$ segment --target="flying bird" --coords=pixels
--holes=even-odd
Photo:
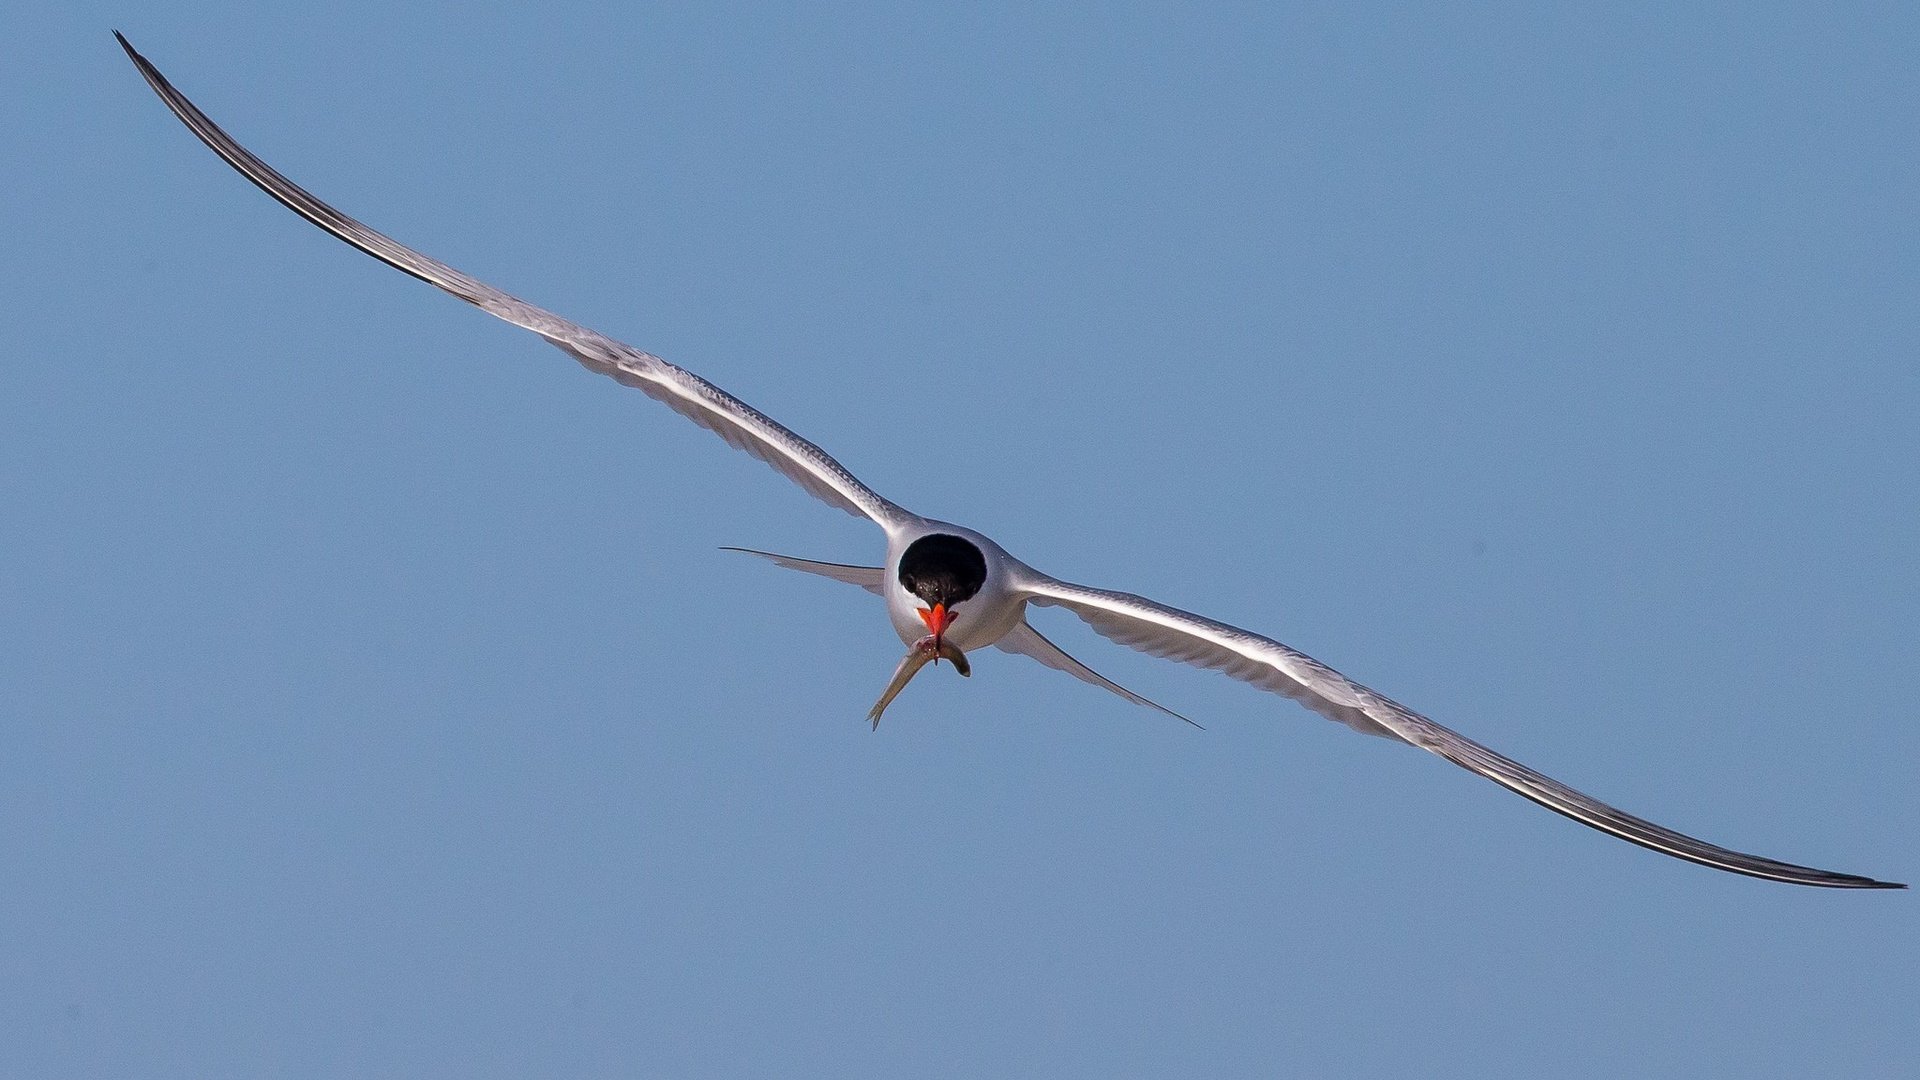
[[[975,530],[917,515],[873,491],[822,449],[697,375],[499,290],[396,241],[329,206],[273,169],[225,133],[116,32],[116,38],[152,89],[193,133],[243,176],[310,222],[376,259],[542,337],[587,368],[641,391],[769,465],[822,501],[875,523],[886,536],[884,566],[849,565],[748,550],[778,565],[856,585],[880,597],[907,651],[870,716],[876,730],[883,710],[918,671],[945,659],[963,676],[971,673],[967,653],[990,646],[1026,656],[1139,704],[1186,719],[1093,671],[1042,636],[1025,618],[1029,606],[1065,608],[1107,639],[1148,654],[1222,672],[1358,730],[1418,746],[1582,824],[1667,855],[1738,874],[1800,885],[1836,888],[1905,888],[1895,883],[1790,864],[1713,845],[1613,808],[1471,740],[1275,640],[1136,595],[1075,584],[1041,573]]]

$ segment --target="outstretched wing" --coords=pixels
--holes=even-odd
[[[1134,595],[1069,584],[1029,571],[1035,577],[1026,583],[1030,603],[1067,608],[1105,637],[1148,654],[1220,671],[1261,688],[1293,698],[1315,712],[1368,733],[1395,738],[1430,751],[1550,809],[1596,829],[1674,857],[1741,874],[1802,885],[1838,888],[1905,888],[1899,884],[1794,865],[1719,847],[1639,818],[1586,795],[1452,731],[1279,642]]]
[[[231,138],[116,32],[115,36],[150,86],[189,129],[238,172],[296,213],[359,250],[462,299],[499,318],[539,334],[590,369],[638,389],[769,465],[821,500],[856,515],[863,515],[889,530],[913,516],[871,490],[817,446],[695,374],[513,296],[401,244],[324,203],[277,172]]]

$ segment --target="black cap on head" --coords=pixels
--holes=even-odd
[[[899,573],[900,585],[930,605],[944,604],[950,607],[974,596],[985,583],[986,563],[983,555],[975,545],[960,537],[946,534],[933,534],[914,541],[902,555]]]

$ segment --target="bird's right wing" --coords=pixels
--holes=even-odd
[[[538,333],[588,368],[642,391],[740,449],[771,465],[812,495],[857,516],[864,516],[889,530],[914,516],[872,491],[817,446],[695,374],[513,296],[397,242],[337,210],[290,181],[230,137],[116,32],[115,36],[149,85],[188,128],[232,167],[278,201],[322,229],[367,254],[466,301],[503,320]]]
[[[1028,568],[1025,590],[1031,603],[1068,608],[1104,637],[1149,654],[1219,671],[1261,688],[1293,698],[1315,712],[1368,733],[1388,736],[1427,750],[1582,824],[1665,854],[1730,872],[1802,885],[1838,888],[1905,888],[1898,884],[1796,865],[1722,848],[1619,810],[1510,759],[1451,730],[1277,641],[1131,594],[1089,588],[1052,579]]]

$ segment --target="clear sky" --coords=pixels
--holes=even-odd
[[[902,650],[870,596],[718,551],[731,544],[874,562],[879,538],[641,395],[313,230],[228,171],[162,109],[112,42],[116,26],[244,143],[342,209],[470,272],[702,373],[803,433],[904,506],[982,528],[1046,571],[1149,595],[1269,633],[1539,769],[1650,818],[1746,851],[1899,881],[1920,878],[1920,617],[1919,18],[1900,5],[1543,14],[1534,8],[884,6],[528,5],[73,4],[14,5],[1,19],[0,280],[11,310],[0,433],[0,1075],[27,1077],[1915,1076],[1920,1069],[1920,909],[1913,894],[1802,890],[1688,866],[1576,826],[1426,753],[1354,733],[1224,679],[1133,656],[1060,616],[1039,624],[1095,666],[1199,720],[1204,733],[1001,653],[915,681],[872,734],[862,718]]]

